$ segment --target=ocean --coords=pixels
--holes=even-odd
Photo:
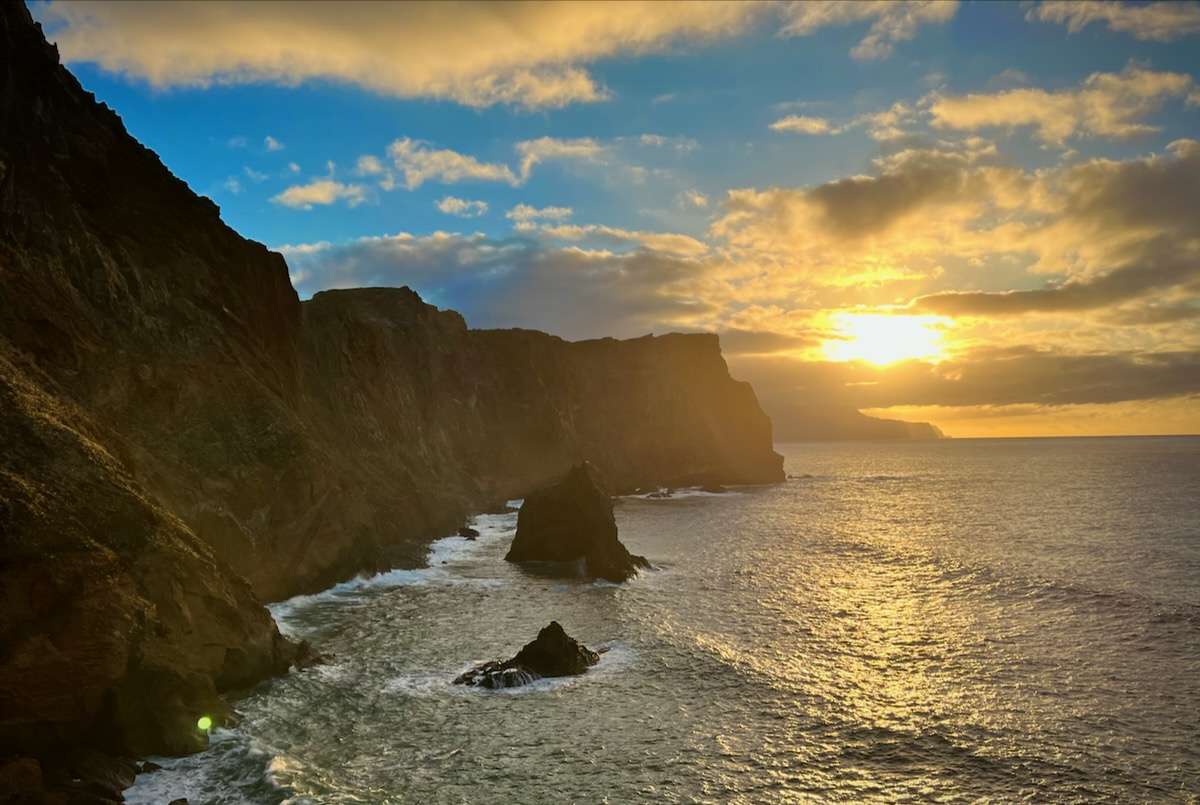
[[[429,569],[391,572],[271,606],[283,632],[312,641],[331,661],[268,683],[236,703],[241,724],[212,732],[210,750],[187,758],[155,759],[166,768],[139,777],[127,800],[158,804],[180,796],[199,803],[549,803],[878,801],[1197,802],[1200,797],[1200,437],[784,444],[788,482],[715,494],[689,490],[665,499],[621,498],[615,507],[621,540],[656,566],[625,585],[545,578],[504,562],[516,514],[480,516],[475,543],[451,536],[432,545]],[[588,646],[609,649],[586,675],[505,691],[463,689],[450,681],[471,664],[512,655],[552,619]]]

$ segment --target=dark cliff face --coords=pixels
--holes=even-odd
[[[108,749],[178,751],[191,739],[178,725],[225,687],[247,683],[285,665],[288,651],[259,601],[314,590],[368,568],[421,562],[427,540],[451,531],[473,510],[542,486],[582,459],[591,459],[614,490],[656,483],[776,481],[782,478],[781,459],[771,449],[771,427],[748,385],[730,379],[715,336],[681,335],[572,343],[531,331],[471,331],[458,314],[430,307],[405,288],[327,292],[300,304],[281,257],[225,227],[215,206],[174,177],[64,70],[21,3],[0,4],[0,388],[0,495],[0,754],[23,741],[81,741],[108,719]],[[68,693],[71,676],[91,678]]]

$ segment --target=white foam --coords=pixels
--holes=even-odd
[[[301,627],[292,621],[300,612],[316,605],[338,602],[347,602],[360,598],[364,592],[400,587],[436,584],[442,585],[495,586],[504,585],[504,580],[463,577],[451,573],[450,568],[468,559],[486,546],[499,540],[511,538],[516,526],[516,513],[478,515],[469,524],[480,533],[474,541],[457,535],[443,538],[431,543],[426,559],[427,567],[414,569],[398,569],[370,575],[361,575],[314,594],[301,595],[267,605],[282,634],[291,637],[300,637]]]
[[[604,649],[598,663],[582,675],[539,679],[519,687],[494,689],[465,685],[456,685],[451,681],[461,674],[478,666],[479,661],[464,665],[455,670],[413,671],[400,674],[390,679],[384,686],[383,691],[418,698],[434,698],[491,695],[516,696],[550,692],[595,680],[626,670],[632,665],[634,658],[633,650],[621,642],[599,646]]]
[[[620,496],[625,498],[656,501],[663,500],[673,500],[690,498],[713,497],[733,497],[740,496],[745,493],[731,490],[720,492],[710,492],[698,487],[675,488],[669,490],[666,487],[650,492]]]

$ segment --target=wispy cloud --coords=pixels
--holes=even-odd
[[[1195,85],[1191,76],[1182,73],[1159,72],[1131,63],[1121,73],[1095,73],[1088,77],[1079,88],[1052,91],[1036,88],[1013,89],[996,93],[935,97],[930,106],[933,125],[943,128],[967,130],[1032,127],[1039,138],[1047,143],[1060,144],[1071,138],[1087,135],[1122,139],[1159,130],[1143,121],[1170,97],[1186,97]]]
[[[1200,2],[1180,0],[1173,2],[1129,3],[1112,0],[1052,0],[1033,7],[1027,14],[1027,19],[1066,25],[1069,32],[1075,33],[1093,23],[1103,23],[1112,31],[1127,33],[1140,40],[1167,42],[1189,36],[1200,34]]]
[[[849,53],[857,60],[879,60],[891,56],[897,43],[913,39],[921,26],[943,24],[953,19],[958,7],[956,0],[895,0],[891,2],[863,2],[859,0],[826,0],[826,2],[793,2],[786,5],[783,11],[785,23],[781,33],[786,36],[808,36],[825,27],[844,26],[867,21],[871,23],[867,33]]]

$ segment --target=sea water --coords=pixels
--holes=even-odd
[[[790,480],[779,485],[618,501],[616,511],[622,542],[655,565],[625,585],[541,577],[504,562],[516,515],[481,515],[477,542],[453,537],[434,543],[428,569],[387,573],[275,605],[271,609],[284,633],[308,639],[331,661],[265,684],[235,705],[243,718],[236,729],[214,731],[208,752],[181,759],[158,759],[166,769],[140,776],[128,801],[155,804],[186,796],[192,803],[761,802],[830,801],[1195,801],[1200,794],[1200,438],[1114,438],[782,445]],[[608,649],[586,675],[497,691],[463,688],[450,681],[472,664],[511,656],[553,618],[585,644]]]

